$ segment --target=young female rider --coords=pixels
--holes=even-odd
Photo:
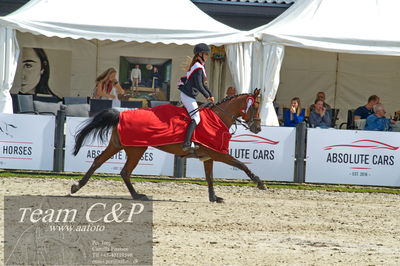
[[[208,58],[210,51],[209,45],[202,43],[195,45],[193,52],[194,52],[194,56],[188,70],[185,83],[179,86],[181,100],[192,119],[188,127],[185,140],[183,144],[183,150],[193,150],[199,148],[195,144],[191,142],[191,138],[194,131],[196,127],[200,122],[200,116],[199,112],[193,110],[197,110],[198,106],[196,101],[196,97],[200,91],[209,102],[214,102],[214,98],[208,88],[204,83],[206,80],[206,72],[204,66],[204,64]]]

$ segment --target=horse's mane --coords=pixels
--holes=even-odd
[[[227,101],[229,101],[234,98],[236,98],[240,96],[252,94],[250,93],[243,93],[241,94],[234,95],[232,96],[228,96],[224,98],[215,104],[216,105],[222,104],[223,103]]]

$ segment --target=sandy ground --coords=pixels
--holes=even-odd
[[[134,186],[142,193],[152,196],[154,200],[154,265],[400,265],[400,195],[370,193],[353,193],[275,189],[262,191],[249,187],[216,187],[216,194],[226,199],[224,204],[208,203],[207,187],[193,184],[155,183],[134,183]],[[67,195],[74,180],[13,178],[0,178],[1,211],[0,227],[3,228],[3,195]],[[77,195],[115,195],[128,196],[127,190],[122,182],[105,180],[91,180]],[[1,246],[0,265],[3,265],[3,229],[0,233]]]

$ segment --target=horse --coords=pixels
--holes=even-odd
[[[90,120],[77,132],[73,154],[76,156],[83,144],[86,138],[91,134],[104,142],[109,135],[109,131],[112,130],[111,138],[106,148],[100,155],[96,157],[89,169],[78,183],[71,186],[71,194],[75,193],[84,186],[95,171],[105,162],[115,154],[123,149],[126,152],[127,160],[120,174],[131,195],[133,200],[148,200],[147,196],[136,191],[131,183],[130,178],[131,174],[148,147],[136,146],[125,146],[121,144],[120,137],[117,128],[120,118],[120,114],[117,110],[109,109],[99,113]],[[252,132],[256,134],[261,131],[259,112],[259,102],[260,90],[256,89],[251,93],[246,93],[227,97],[210,107],[215,113],[229,129],[233,124],[239,121]],[[213,161],[222,162],[235,167],[245,172],[250,179],[255,183],[260,190],[266,190],[265,186],[258,176],[252,173],[246,165],[235,158],[228,153],[221,153],[200,144],[198,149],[194,152],[182,150],[182,143],[178,143],[154,147],[160,150],[183,157],[196,157],[202,159],[208,186],[209,201],[219,203],[223,202],[223,198],[216,196],[213,186]],[[249,104],[249,96],[253,99]],[[242,118],[244,122],[238,119]]]

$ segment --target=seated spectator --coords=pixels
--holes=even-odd
[[[231,86],[229,88],[228,86],[226,93],[226,97],[230,97],[236,95],[237,93],[236,88]]]
[[[389,119],[385,117],[386,112],[384,106],[381,104],[376,104],[373,109],[374,109],[374,114],[372,114],[367,118],[366,123],[364,130],[378,131],[391,131],[392,129],[391,124],[393,124],[396,122],[393,120]]]
[[[310,112],[309,121],[312,127],[329,128],[331,125],[331,119],[328,111],[327,110],[324,106],[324,104],[323,100],[317,99],[316,101],[315,99],[314,110]]]
[[[291,104],[290,109],[286,109],[284,113],[284,126],[291,127],[295,127],[298,123],[303,121],[305,116],[305,110],[301,108],[300,100],[297,96],[291,100]]]
[[[372,114],[374,114],[374,105],[378,104],[380,103],[380,99],[378,96],[374,95],[373,95],[368,98],[368,102],[366,105],[358,107],[355,111],[354,114],[354,120],[365,119],[366,119]]]
[[[332,109],[330,105],[325,102],[326,96],[324,92],[318,92],[316,95],[316,100],[320,100],[323,101],[323,107],[328,111],[330,111]],[[315,104],[311,104],[313,105],[310,105],[310,112],[312,112],[314,110]]]

